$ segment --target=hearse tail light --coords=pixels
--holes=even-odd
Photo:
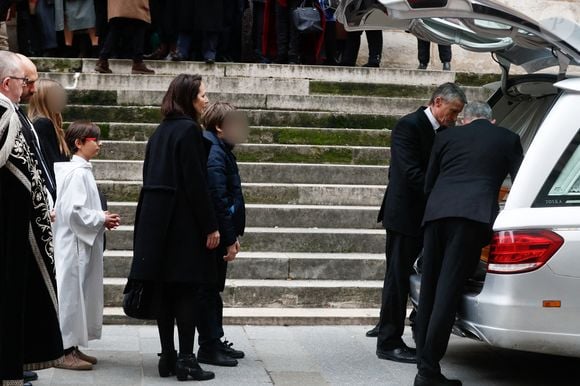
[[[495,232],[491,244],[488,268],[488,272],[499,274],[508,274],[528,272],[535,270],[543,266],[555,253],[560,248],[564,242],[563,238],[554,232],[547,230],[527,230],[525,231],[505,231]]]

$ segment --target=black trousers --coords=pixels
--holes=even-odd
[[[277,56],[276,61],[283,63],[287,61],[296,62],[299,60],[300,53],[299,42],[299,33],[293,24],[292,11],[300,4],[300,0],[288,0],[286,7],[280,5],[278,1],[276,1],[275,9],[276,25],[276,30],[277,38],[276,42],[277,50]]]
[[[199,345],[202,346],[215,342],[224,336],[223,323],[223,302],[219,290],[212,288],[202,288],[200,295],[200,313],[198,325],[199,339]]]
[[[412,272],[414,262],[417,258],[422,248],[422,238],[409,236],[397,232],[387,231],[386,253],[387,265],[382,296],[382,301],[379,324],[379,334],[377,344],[377,348],[386,350],[390,350],[399,347],[403,345],[402,337],[404,330],[407,307],[410,287],[409,279]]]
[[[113,51],[121,39],[129,39],[131,42],[132,58],[134,62],[141,62],[143,59],[144,41],[147,24],[140,20],[124,18],[112,18],[109,23],[109,29],[100,53],[100,59],[109,59]]]
[[[358,57],[361,41],[362,31],[355,31],[353,32],[348,32],[342,59],[341,64],[347,66],[355,66]],[[369,30],[365,31],[367,39],[369,52],[369,61],[378,59],[382,56],[383,42],[383,36],[382,31],[373,31]]]
[[[461,218],[447,218],[427,223],[424,230],[424,252],[422,264],[422,273],[421,288],[417,320],[417,332],[416,339],[418,354],[418,367],[420,375],[429,376],[439,375],[441,371],[439,363],[445,354],[453,325],[455,321],[457,309],[465,283],[476,267],[480,258],[482,247],[489,242],[491,231],[490,225]]]
[[[262,50],[263,46],[262,40],[263,40],[264,17],[265,7],[265,3],[254,1],[252,5],[253,6],[252,13],[252,37],[253,47],[256,59],[258,62],[262,62],[264,59]]]
[[[430,42],[425,40],[417,39],[418,43],[418,59],[420,63],[427,64],[430,62]],[[440,59],[442,63],[451,62],[452,58],[452,53],[451,46],[447,45],[438,45],[439,55]]]

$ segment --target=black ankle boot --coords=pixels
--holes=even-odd
[[[201,363],[225,367],[234,367],[238,365],[238,361],[227,354],[224,349],[220,340],[216,340],[216,341],[201,345],[199,348],[197,357],[199,362]]]
[[[186,381],[191,379],[199,381],[210,380],[215,378],[215,374],[213,372],[205,371],[201,368],[196,358],[193,354],[184,355],[180,354],[178,360],[177,358],[176,371],[177,379],[180,381]]]
[[[168,377],[172,375],[176,375],[176,369],[177,355],[176,351],[172,351],[174,352],[170,352],[158,354],[159,358],[158,369],[160,377]]]

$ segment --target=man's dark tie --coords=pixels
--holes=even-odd
[[[48,169],[48,166],[44,158],[40,145],[37,140],[37,138],[33,132],[33,128],[30,122],[18,105],[15,107],[22,124],[22,132],[29,146],[32,150],[39,166],[40,165],[42,177],[46,187],[54,200],[56,197],[56,185]]]

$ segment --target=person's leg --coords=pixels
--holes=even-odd
[[[451,46],[449,45],[439,45],[438,47],[440,59],[443,65],[443,70],[446,71],[450,71],[451,69],[451,65],[452,55]]]
[[[293,19],[293,12],[300,4],[300,0],[288,0],[287,16],[288,30],[288,34],[289,38],[288,43],[288,59],[289,63],[297,64],[300,63],[300,34],[294,24]]]
[[[290,29],[289,22],[289,15],[288,6],[283,6],[277,1],[275,1],[276,35],[277,58],[276,58],[275,62],[280,64],[284,64],[288,62],[289,50]]]
[[[379,31],[366,31],[366,35],[368,44],[369,53],[369,57],[366,67],[379,67],[381,62],[383,46],[383,35],[382,31],[378,30]]]
[[[355,31],[353,32],[348,32],[343,53],[342,56],[341,65],[346,66],[355,66],[357,60],[360,46],[362,31]]]
[[[377,342],[377,352],[394,350],[405,347],[402,338],[404,330],[408,299],[410,286],[409,281],[413,264],[421,250],[422,246],[422,239],[419,237],[411,237],[395,232],[388,231],[387,239],[388,238],[386,255],[388,267],[383,291],[383,295],[379,325],[379,334]]]
[[[336,21],[327,21],[324,39],[325,55],[326,56],[324,64],[329,65],[337,65],[337,44],[336,25]]]
[[[252,26],[253,46],[257,62],[264,62],[265,58],[262,52],[263,33],[264,25],[264,19],[265,3],[253,1],[253,21]]]
[[[447,241],[441,251],[443,253],[440,265],[439,279],[436,283],[435,292],[430,294],[433,298],[431,314],[425,331],[423,324],[421,330],[421,338],[425,341],[421,343],[420,356],[418,367],[420,375],[429,377],[440,376],[441,371],[439,362],[443,357],[447,348],[452,328],[455,321],[457,308],[466,281],[475,268],[479,259],[483,242],[488,232],[488,225],[464,219],[446,219],[443,239]],[[420,302],[419,312],[421,316],[423,306]],[[420,294],[423,300],[423,287]],[[426,258],[423,264],[428,264]],[[421,319],[426,316],[422,314]]]
[[[105,40],[102,44],[102,48],[98,59],[104,60],[108,60],[111,56],[113,50],[120,37],[122,25],[122,20],[115,18],[110,21],[107,35]]]
[[[192,37],[190,33],[181,32],[178,34],[177,45],[177,51],[176,55],[171,58],[175,61],[188,60],[191,52],[191,47]]]
[[[147,25],[146,23],[140,20],[128,19],[126,26],[126,30],[130,35],[129,39],[130,39],[133,63],[132,74],[154,74],[154,71],[147,67],[143,61],[144,47],[144,43]]]
[[[220,32],[212,31],[204,31],[203,34],[202,51],[204,60],[208,63],[212,63],[216,61],[217,50],[219,42]]]
[[[417,39],[418,45],[418,59],[420,68],[425,68],[428,66],[430,59],[430,42],[425,40]]]

